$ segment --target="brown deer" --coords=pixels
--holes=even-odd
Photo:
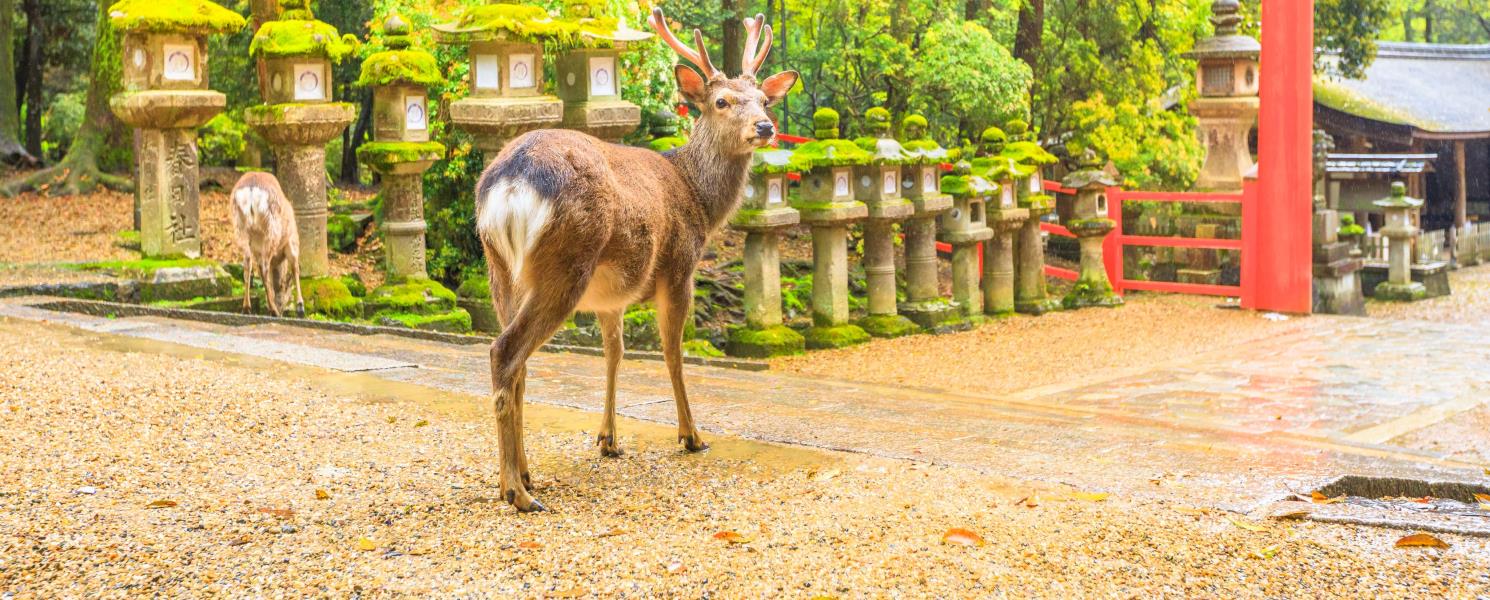
[[[298,233],[292,205],[283,192],[277,180],[271,173],[251,172],[242,176],[234,187],[231,195],[232,207],[231,213],[237,245],[244,256],[243,272],[244,284],[243,313],[252,313],[251,291],[255,268],[259,270],[260,277],[263,282],[268,306],[275,316],[281,316],[293,284],[297,313],[300,318],[305,316],[300,284],[299,247]]]
[[[741,75],[730,79],[713,67],[699,30],[693,32],[696,50],[688,48],[672,34],[660,9],[653,9],[649,24],[679,55],[700,70],[675,65],[675,74],[682,96],[701,110],[689,144],[665,153],[612,144],[573,130],[538,130],[511,140],[482,174],[476,189],[477,226],[487,262],[492,301],[504,329],[490,349],[490,367],[499,432],[500,488],[504,498],[522,512],[545,509],[534,497],[523,444],[522,408],[527,360],[576,310],[596,313],[602,333],[607,372],[606,406],[596,441],[603,456],[619,456],[615,419],[616,371],[622,355],[622,315],[629,304],[654,301],[662,346],[676,402],[679,440],[689,452],[707,448],[692,419],[682,376],[682,333],[690,312],[694,272],[708,239],[737,208],[753,151],[772,142],[776,131],[767,109],[785,97],[799,77],[795,71],[780,72],[758,84],[755,75],[769,52],[772,34],[762,15],[746,20],[747,37]]]

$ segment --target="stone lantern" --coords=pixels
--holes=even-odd
[[[373,141],[358,147],[357,158],[381,176],[384,217],[384,240],[387,270],[390,280],[426,278],[424,205],[422,175],[437,160],[444,156],[445,147],[439,143],[429,141],[430,109],[428,87],[444,81],[435,58],[427,52],[410,47],[409,24],[396,14],[385,19],[383,27],[387,50],[373,54],[364,60],[358,84],[373,90]]]
[[[205,0],[179,0],[169,11],[148,0],[124,0],[109,7],[111,26],[122,34],[122,91],[110,99],[111,110],[125,123],[139,130],[136,152],[136,196],[142,253],[148,257],[200,257],[198,162],[195,129],[226,108],[226,96],[208,89],[207,35],[240,30],[246,22],[237,14]]]
[[[651,33],[631,29],[622,21],[591,13],[596,4],[582,0],[567,0],[564,16],[576,19],[580,27],[580,37],[586,44],[562,52],[554,64],[558,96],[564,103],[561,127],[583,131],[602,139],[617,142],[637,128],[641,121],[640,107],[621,98],[622,77],[620,55],[630,44],[651,38]]]
[[[985,314],[997,316],[1007,316],[1015,313],[1014,272],[1014,239],[1030,216],[1030,211],[1018,205],[1018,185],[1028,178],[1033,169],[1019,164],[1010,158],[1001,154],[992,158],[984,171],[984,176],[997,183],[996,200],[987,207],[987,219],[995,234],[993,238],[983,246],[983,276],[982,285]]]
[[[948,158],[948,152],[926,135],[927,120],[919,115],[909,115],[902,121],[902,134],[905,139],[904,148],[915,158],[901,169],[902,193],[912,204],[915,210],[904,226],[905,234],[906,302],[899,306],[899,313],[926,329],[933,329],[957,321],[960,317],[956,305],[940,296],[938,277],[939,262],[936,252],[936,217],[952,208],[953,198],[941,191],[942,165]]]
[[[1054,199],[1044,191],[1040,167],[1058,162],[1057,158],[1034,142],[1023,121],[1016,120],[1009,123],[1008,130],[1012,141],[1006,144],[1002,155],[1014,161],[1024,169],[1026,174],[1015,182],[1018,207],[1029,211],[1029,217],[1022,224],[1015,238],[1015,310],[1021,313],[1039,315],[1059,308],[1059,302],[1048,297],[1045,272],[1045,246],[1040,227],[1042,219],[1054,210]]]
[[[754,153],[750,177],[743,191],[742,204],[731,221],[731,227],[746,233],[744,258],[745,302],[746,325],[730,331],[728,349],[730,355],[757,358],[802,353],[806,341],[800,334],[784,326],[780,282],[779,240],[781,232],[799,223],[799,212],[788,205],[788,174],[791,170],[791,151],[762,149]]]
[[[877,107],[869,110],[866,116],[867,129],[871,136],[855,140],[856,145],[871,153],[871,160],[866,164],[853,167],[855,197],[867,207],[868,217],[865,223],[863,264],[868,292],[868,316],[859,322],[859,326],[875,337],[897,337],[916,332],[918,328],[915,323],[897,314],[897,288],[894,243],[895,238],[894,225],[915,213],[915,206],[902,196],[901,173],[903,166],[914,161],[915,156],[907,152],[898,141],[890,136],[890,115],[887,110]]]
[[[941,189],[953,197],[953,207],[939,217],[939,238],[953,247],[952,282],[953,299],[961,308],[964,316],[980,315],[983,311],[983,298],[979,290],[978,244],[992,238],[995,232],[987,226],[985,204],[998,189],[982,177],[974,174],[970,162],[958,162],[951,174],[942,178]]]
[[[341,36],[333,26],[314,19],[307,0],[280,0],[280,19],[264,23],[251,41],[250,53],[265,65],[260,72],[267,79],[259,83],[266,103],[246,110],[245,121],[268,143],[276,158],[276,176],[294,208],[300,243],[301,273],[305,278],[326,277],[329,273],[326,227],[327,215],[325,144],[340,133],[355,120],[357,112],[354,104],[333,101],[332,64],[338,62],[355,50],[357,42],[351,35]]]
[[[865,331],[849,322],[847,252],[848,225],[868,217],[868,209],[863,203],[855,200],[853,188],[853,166],[869,164],[873,156],[850,141],[838,139],[838,114],[824,107],[813,115],[817,140],[800,146],[792,157],[793,168],[803,173],[797,204],[801,221],[811,227],[813,238],[814,283],[812,300],[814,325],[805,335],[807,348],[830,348],[862,343],[870,338]]]
[[[452,103],[449,108],[449,120],[457,127],[472,134],[477,148],[494,153],[510,139],[528,131],[557,126],[562,121],[564,104],[559,98],[545,93],[544,64],[544,42],[556,36],[577,34],[577,26],[570,21],[554,19],[542,7],[494,2],[486,5],[470,7],[455,22],[433,26],[440,43],[463,45],[468,49],[470,95]]]
[[[1063,307],[1069,309],[1093,306],[1120,306],[1124,300],[1114,292],[1106,271],[1103,255],[1103,243],[1105,236],[1115,228],[1115,224],[1108,216],[1106,189],[1119,183],[1103,170],[1104,162],[1088,147],[1078,162],[1078,168],[1063,179],[1062,186],[1076,190],[1076,199],[1061,216],[1064,226],[1077,237],[1080,245],[1080,264],[1078,277],[1072,289],[1062,301]]]
[[[1188,56],[1198,61],[1197,83],[1201,95],[1190,106],[1191,114],[1196,116],[1206,153],[1206,158],[1195,187],[1210,190],[1240,190],[1244,175],[1254,167],[1248,141],[1250,131],[1255,123],[1259,108],[1259,70],[1260,44],[1252,37],[1238,33],[1237,26],[1242,20],[1238,0],[1215,0],[1211,7],[1215,35],[1199,42]]]
[[[1404,301],[1422,300],[1428,296],[1424,284],[1411,280],[1411,243],[1419,228],[1414,223],[1415,212],[1424,204],[1423,200],[1406,196],[1406,184],[1394,181],[1390,196],[1372,203],[1385,212],[1385,223],[1380,233],[1389,239],[1388,280],[1377,285],[1374,291],[1375,298],[1383,300]]]

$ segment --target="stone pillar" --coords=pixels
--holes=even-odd
[[[812,226],[814,274],[812,305],[814,323],[820,327],[838,327],[848,323],[850,316],[848,305],[847,240],[847,226],[842,224]]]
[[[329,275],[326,234],[327,209],[325,157],[325,144],[356,119],[356,107],[348,103],[322,103],[318,104],[283,104],[252,107],[245,113],[246,121],[271,147],[276,157],[276,176],[294,208],[300,243],[301,277],[316,278]]]
[[[934,215],[923,216],[919,215],[908,220],[905,226],[904,246],[906,274],[906,296],[908,305],[940,299],[939,280],[938,274],[939,262],[935,246],[936,222]],[[902,306],[900,310],[910,316],[906,306]]]
[[[744,300],[746,325],[753,329],[765,329],[783,325],[780,272],[779,234],[774,231],[752,231],[745,234],[744,269],[745,291]]]
[[[866,222],[864,240],[864,266],[868,291],[868,313],[872,316],[892,316],[897,314],[896,307],[897,290],[893,230],[893,222],[880,220]]]
[[[953,247],[952,272],[952,300],[959,305],[964,316],[980,315],[983,311],[984,299],[979,288],[978,246],[976,242],[963,242],[959,243],[950,243]]]
[[[791,155],[789,151],[755,152],[752,174],[743,192],[741,207],[732,218],[730,227],[746,232],[744,255],[745,311],[746,325],[730,330],[726,350],[730,355],[752,358],[763,358],[802,353],[806,347],[803,335],[784,326],[781,290],[779,240],[781,231],[799,223],[800,213],[786,205],[788,185],[786,174]]]
[[[1015,180],[1011,177],[1014,166],[1010,160],[995,159],[1008,164],[1000,164],[995,170],[1000,176],[998,199],[988,210],[988,219],[994,231],[994,237],[984,244],[983,275],[984,313],[995,316],[1009,316],[1015,312],[1014,267],[1014,239],[1024,222],[1029,219],[1029,210],[1017,207],[1016,199]]]
[[[381,176],[384,213],[383,233],[387,273],[390,279],[427,278],[424,208],[422,175],[433,161],[422,161],[373,167]]]
[[[1021,224],[1016,240],[1015,310],[1021,313],[1038,315],[1058,309],[1060,303],[1048,297],[1046,277],[1044,272],[1045,262],[1045,246],[1040,226],[1042,218],[1053,210],[1051,204],[1047,198],[1044,202],[1029,204],[1030,217]]]
[[[136,195],[140,211],[140,234],[141,250],[145,257],[183,256],[194,258],[201,256],[198,180],[199,170],[195,129],[140,129],[139,133],[136,160],[137,172]]]
[[[1312,305],[1313,313],[1365,316],[1365,303],[1359,273],[1364,263],[1362,259],[1352,255],[1353,244],[1339,240],[1340,219],[1337,211],[1317,208],[1314,214],[1313,289],[1314,296]]]

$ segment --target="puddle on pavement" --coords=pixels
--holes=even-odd
[[[240,355],[148,339],[92,332],[66,327],[55,327],[51,330],[74,338],[76,345],[94,349],[128,353],[141,353],[211,361],[255,370],[317,387],[329,394],[354,397],[359,401],[373,404],[407,402],[418,404],[451,418],[463,421],[492,422],[494,418],[488,398],[457,393],[379,377],[371,372],[348,373],[290,364],[259,357]],[[669,455],[671,460],[693,461],[720,460],[745,462],[758,467],[752,475],[768,477],[798,469],[822,468],[844,462],[842,457],[815,449],[775,445],[705,431],[705,438],[711,447],[704,453],[675,452]],[[594,432],[600,421],[600,414],[571,408],[529,402],[523,407],[527,431],[543,430],[565,433]],[[673,425],[639,420],[618,414],[618,425],[625,444],[650,448],[677,448],[676,429]],[[0,317],[0,328],[22,328],[26,322]]]
[[[1477,495],[1490,495],[1490,487],[1479,484],[1459,482],[1434,482],[1401,478],[1347,475],[1339,478],[1315,491],[1328,498],[1344,497],[1342,504],[1380,509],[1403,511],[1420,514],[1458,515],[1490,520],[1490,511],[1480,508],[1480,501]]]

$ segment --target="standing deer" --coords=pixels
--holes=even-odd
[[[622,355],[622,316],[629,304],[651,300],[655,304],[662,347],[676,402],[679,440],[689,452],[707,448],[692,419],[682,376],[682,333],[690,312],[694,272],[707,241],[737,207],[754,150],[772,142],[777,131],[766,110],[786,96],[799,77],[795,71],[779,72],[758,84],[755,75],[770,51],[771,31],[762,14],[746,21],[747,37],[741,75],[730,79],[712,66],[701,32],[693,30],[695,49],[688,48],[672,34],[660,9],[653,9],[649,23],[660,37],[699,72],[678,64],[674,72],[683,97],[701,110],[690,143],[666,153],[612,144],[573,130],[538,130],[510,141],[480,177],[476,191],[477,227],[486,258],[492,302],[504,329],[489,351],[493,400],[498,420],[501,494],[521,512],[545,510],[534,497],[523,444],[522,408],[527,360],[576,310],[596,313],[602,333],[607,373],[605,407],[597,443],[603,456],[619,456],[615,419],[616,371]]]
[[[275,316],[281,316],[292,282],[298,316],[304,318],[304,304],[300,286],[299,241],[292,205],[283,192],[277,180],[271,173],[251,172],[242,176],[233,189],[231,196],[233,206],[232,219],[236,234],[236,242],[244,257],[243,273],[244,283],[243,313],[252,313],[251,293],[254,271],[257,266],[265,288],[267,303]]]

